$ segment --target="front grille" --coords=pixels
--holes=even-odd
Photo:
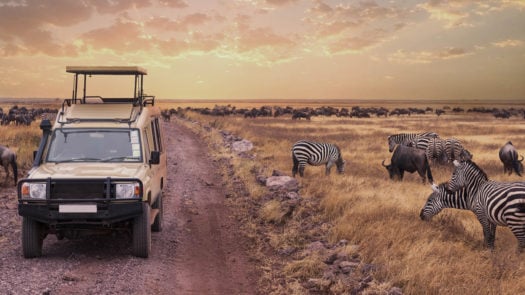
[[[107,194],[107,182],[102,180],[94,181],[79,181],[69,180],[64,182],[51,182],[51,188],[50,195],[51,199],[105,199]],[[110,188],[110,197],[114,197],[114,189]]]

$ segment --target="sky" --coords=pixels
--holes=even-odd
[[[438,99],[465,100],[504,99],[525,100],[525,0],[465,0],[391,1],[373,0],[351,1],[329,0],[118,0],[0,0],[0,98],[66,98],[71,96],[73,76],[65,71],[66,66],[141,66],[149,71],[145,79],[145,92],[158,98],[187,99]]]

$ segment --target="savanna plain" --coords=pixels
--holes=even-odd
[[[224,130],[250,141],[254,144],[254,158],[234,158],[233,163],[236,176],[243,180],[251,198],[262,198],[264,191],[255,179],[254,171],[270,175],[274,169],[290,175],[292,167],[291,148],[296,141],[303,139],[338,144],[346,163],[345,174],[339,175],[334,167],[330,176],[325,176],[323,167],[306,166],[304,178],[298,176],[301,198],[317,200],[316,219],[322,220],[321,239],[334,244],[341,240],[348,240],[348,251],[359,256],[362,261],[374,266],[373,277],[383,285],[374,286],[372,294],[385,292],[393,286],[399,287],[407,294],[525,294],[525,253],[517,253],[517,241],[507,227],[497,227],[495,250],[491,251],[484,247],[482,228],[472,212],[446,208],[429,222],[420,220],[419,213],[432,191],[429,183],[423,184],[417,174],[406,173],[402,181],[392,181],[381,162],[390,162],[387,139],[390,134],[434,131],[442,138],[457,138],[473,154],[473,161],[485,171],[490,179],[500,181],[524,181],[521,176],[504,174],[498,155],[500,147],[510,140],[521,154],[525,154],[525,120],[522,114],[508,119],[495,118],[491,113],[467,112],[472,107],[524,109],[524,102],[376,101],[337,101],[205,102],[169,100],[159,102],[162,109],[178,109],[180,120],[206,137],[210,143],[222,140],[219,131]],[[203,115],[190,109],[228,104],[236,107],[291,106],[295,108],[329,106],[337,108],[368,107],[385,107],[391,110],[397,107],[439,108],[447,111],[438,117],[433,111],[426,114],[363,118],[314,116],[309,120],[292,120],[290,116],[246,118],[240,115],[220,116]],[[28,169],[40,137],[39,122],[35,122],[30,126],[0,126],[0,144],[16,147],[19,165]],[[299,284],[308,278],[321,277],[324,261],[318,256],[294,257],[283,259],[281,271],[285,277],[286,286],[274,292],[300,293]],[[279,230],[269,234],[269,243],[274,249],[301,248],[312,242],[304,238],[302,229],[281,224]],[[453,170],[453,164],[439,165],[431,164],[435,183],[448,182]],[[259,209],[268,223],[272,222],[272,207],[267,204]],[[466,112],[452,112],[453,107],[462,107]],[[259,258],[258,264],[272,263]],[[258,227],[256,223],[246,227]],[[216,150],[218,158],[222,151]]]

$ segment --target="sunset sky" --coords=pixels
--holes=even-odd
[[[472,0],[387,1],[373,0],[356,1],[326,0],[139,0],[0,0],[0,97],[28,98],[32,97],[61,98],[70,97],[73,76],[65,72],[66,65],[137,65],[149,70],[145,80],[146,93],[162,98],[189,99],[519,99],[525,100],[525,0],[476,1]]]

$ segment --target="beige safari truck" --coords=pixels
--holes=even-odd
[[[53,124],[48,120],[42,120],[40,127],[43,134],[38,150],[34,154],[34,163],[26,178],[19,181],[17,187],[19,215],[23,216],[22,235],[22,247],[24,258],[41,257],[43,240],[50,234],[56,235],[58,239],[68,238],[72,239],[87,235],[123,231],[131,233],[132,255],[147,258],[151,250],[151,232],[162,231],[162,193],[166,178],[166,164],[167,160],[160,123],[160,110],[155,105],[155,97],[144,95],[143,83],[146,70],[139,67],[96,67],[68,66],[65,71],[73,74],[73,90],[71,99],[65,99]],[[103,96],[104,89],[113,95],[118,91],[118,97]],[[90,89],[92,83],[95,90]]]

